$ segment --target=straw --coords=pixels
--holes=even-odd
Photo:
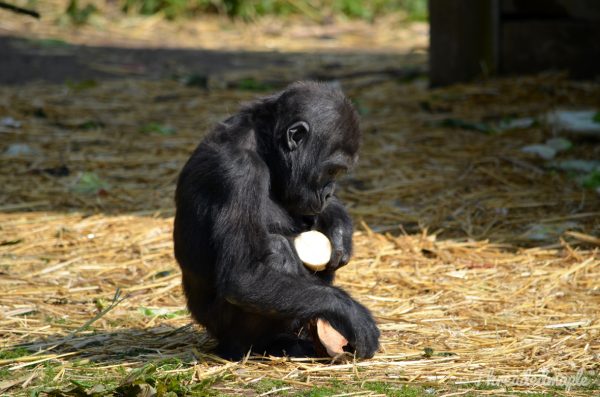
[[[35,84],[17,88],[0,88],[0,113],[22,121],[22,128],[0,127],[0,153],[14,143],[28,144],[33,154],[0,158],[0,346],[4,355],[0,367],[18,382],[5,385],[13,391],[41,384],[44,364],[57,368],[51,380],[64,389],[72,379],[91,382],[99,376],[121,378],[152,363],[174,360],[178,365],[157,368],[159,376],[185,375],[187,384],[208,380],[215,391],[235,395],[253,394],[248,390],[269,380],[278,380],[276,387],[255,393],[267,395],[330,385],[333,380],[361,388],[370,382],[427,385],[449,395],[460,395],[464,386],[488,380],[500,382],[501,388],[485,390],[485,395],[506,395],[508,381],[600,371],[600,254],[598,246],[600,204],[596,192],[582,188],[566,174],[549,170],[544,162],[520,151],[521,146],[542,141],[555,133],[543,125],[488,135],[475,131],[443,127],[437,122],[442,116],[423,109],[445,109],[443,117],[478,121],[490,115],[534,116],[560,105],[600,107],[598,84],[570,82],[560,75],[544,75],[429,91],[421,83],[405,84],[389,81],[367,86],[362,77],[345,82],[346,92],[362,106],[364,138],[359,167],[340,184],[339,193],[356,222],[355,255],[348,266],[340,270],[336,282],[371,309],[382,331],[381,349],[372,360],[333,364],[324,360],[249,357],[241,363],[229,363],[211,354],[215,342],[186,314],[179,271],[172,252],[173,194],[177,173],[208,127],[257,94],[230,90],[201,91],[173,82],[111,81],[80,92],[56,85]],[[597,146],[579,141],[567,156],[597,159]],[[527,233],[534,225],[550,225],[559,231],[535,241]],[[142,132],[144,125],[153,122],[174,127],[175,135]],[[83,173],[94,173],[100,182],[92,180],[91,190],[81,190]],[[58,178],[46,170],[66,165],[70,175]],[[548,390],[545,386],[515,385],[512,390]],[[19,346],[26,349],[14,358],[5,354]],[[561,395],[581,395],[577,389],[559,391]],[[156,98],[167,93],[176,99],[165,102]],[[117,301],[119,290],[127,299]]]

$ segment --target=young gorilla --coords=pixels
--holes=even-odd
[[[360,138],[357,114],[351,104],[339,90],[323,84],[304,82],[291,85],[282,92],[255,102],[218,125],[199,145],[181,172],[176,191],[176,211],[174,233],[175,255],[182,269],[184,289],[191,314],[218,340],[218,353],[225,358],[238,359],[250,350],[275,355],[314,356],[313,343],[299,331],[312,319],[321,318],[328,320],[349,342],[358,357],[372,357],[378,346],[379,331],[369,311],[342,290],[331,285],[336,269],[348,263],[352,250],[352,223],[344,207],[333,194],[337,177],[348,170],[356,161]],[[319,230],[331,240],[334,253],[325,271],[315,273],[305,269],[291,244],[294,236],[311,229]]]

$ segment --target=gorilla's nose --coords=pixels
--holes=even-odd
[[[329,192],[325,193],[325,191],[320,197],[320,198],[319,202],[320,206],[319,210],[317,212],[319,213],[323,211],[328,204],[329,201],[333,195],[333,192]]]

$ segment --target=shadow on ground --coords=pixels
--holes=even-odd
[[[206,360],[207,354],[211,356],[216,345],[204,330],[199,330],[197,326],[190,324],[177,328],[167,325],[161,325],[144,328],[125,328],[112,331],[103,330],[93,331],[82,331],[66,336],[50,336],[38,340],[34,339],[23,344],[3,347],[3,355],[15,354],[19,351],[27,353],[32,360],[37,354],[42,359],[50,355],[61,356],[53,358],[48,360],[64,357],[73,362],[85,360],[96,365],[103,364],[107,365],[120,364],[131,362],[144,362],[169,358],[189,362],[196,360]],[[17,367],[27,367],[27,363],[19,363]]]
[[[273,70],[273,76],[263,76],[262,84],[282,85],[297,79],[334,79],[348,77],[348,66],[360,62],[364,63],[364,57],[373,66],[370,70],[360,69],[359,74],[380,74],[385,76],[409,79],[423,75],[426,58],[424,54],[360,53],[345,52],[297,53],[237,51],[222,51],[195,49],[102,47],[94,46],[72,45],[60,40],[51,39],[45,40],[27,39],[0,35],[0,51],[3,55],[0,61],[0,85],[19,85],[34,81],[42,81],[62,84],[68,81],[75,82],[85,80],[135,78],[152,79],[191,79],[190,83],[198,86],[235,84],[235,82],[222,81],[225,74],[235,72],[243,73],[259,70]]]

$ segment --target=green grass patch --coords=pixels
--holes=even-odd
[[[38,47],[42,48],[46,48],[67,47],[71,45],[65,41],[60,39],[51,38],[47,38],[45,39],[28,39],[27,41],[31,44]]]
[[[311,389],[297,394],[298,396],[307,397],[323,397],[330,396],[343,393],[345,391],[331,387],[315,387]]]
[[[45,395],[57,397],[69,396],[98,397],[108,396],[135,397],[150,395],[167,397],[186,396],[215,396],[219,395],[211,387],[222,378],[217,377],[209,378],[199,382],[190,382],[190,375],[194,368],[180,360],[171,358],[145,365],[128,372],[116,369],[97,379],[98,372],[92,370],[93,366],[78,366],[78,371],[67,378],[63,379],[59,384],[52,380],[58,372],[59,367],[46,369],[44,374],[29,391],[29,395]],[[189,370],[176,373],[164,373],[173,370],[180,369],[187,366]]]
[[[153,122],[151,122],[141,127],[140,132],[144,134],[154,134],[164,136],[168,136],[175,135],[177,131],[174,127]]]
[[[90,3],[84,5],[80,5],[78,0],[70,0],[66,10],[65,9],[65,14],[69,22],[74,25],[83,25],[87,23],[89,19],[93,14],[98,12],[98,8]]]
[[[283,388],[287,387],[287,383],[283,381],[275,379],[271,379],[267,378],[268,379],[262,379],[255,383],[251,384],[251,388],[259,394],[267,393],[274,390]],[[283,395],[287,394],[288,390],[283,390],[273,394],[279,395]]]
[[[18,348],[10,349],[4,349],[0,350],[0,360],[7,360],[14,359],[31,355],[30,351],[26,349],[21,347],[16,347]]]
[[[99,85],[97,81],[92,79],[88,79],[84,80],[78,81],[67,80],[65,83],[66,86],[71,89],[77,92],[79,92],[87,90],[98,87],[98,85]]]
[[[83,172],[79,177],[76,182],[71,188],[71,190],[77,193],[87,195],[92,195],[109,189],[108,183],[101,179],[96,173],[92,172]]]
[[[310,2],[295,0],[121,0],[121,8],[126,12],[147,15],[161,13],[169,19],[174,19],[184,17],[191,17],[201,14],[220,14],[242,19],[250,20],[269,15],[283,16],[296,15],[302,15],[314,20],[322,22],[333,15],[356,19],[372,20],[380,16],[395,12],[401,12],[405,14],[407,19],[413,21],[426,21],[428,16],[427,0],[375,0],[371,1],[355,0],[315,0]],[[87,10],[75,7],[70,7],[69,16],[77,21],[85,21],[95,10]]]
[[[582,179],[582,185],[587,188],[592,189],[599,189],[600,187],[600,170],[597,170],[593,171],[587,175]]]
[[[257,80],[253,78],[246,78],[238,81],[233,84],[234,87],[240,90],[247,91],[264,92],[273,90],[274,86],[268,83]]]
[[[161,308],[155,308],[141,307],[137,310],[143,315],[149,317],[156,317],[166,319],[170,319],[182,316],[186,316],[190,313],[186,310],[177,310],[172,312],[167,309]]]
[[[424,388],[418,386],[404,385],[398,385],[390,383],[378,381],[376,382],[366,382],[363,386],[363,388],[369,390],[389,396],[394,397],[420,397],[430,395]]]

